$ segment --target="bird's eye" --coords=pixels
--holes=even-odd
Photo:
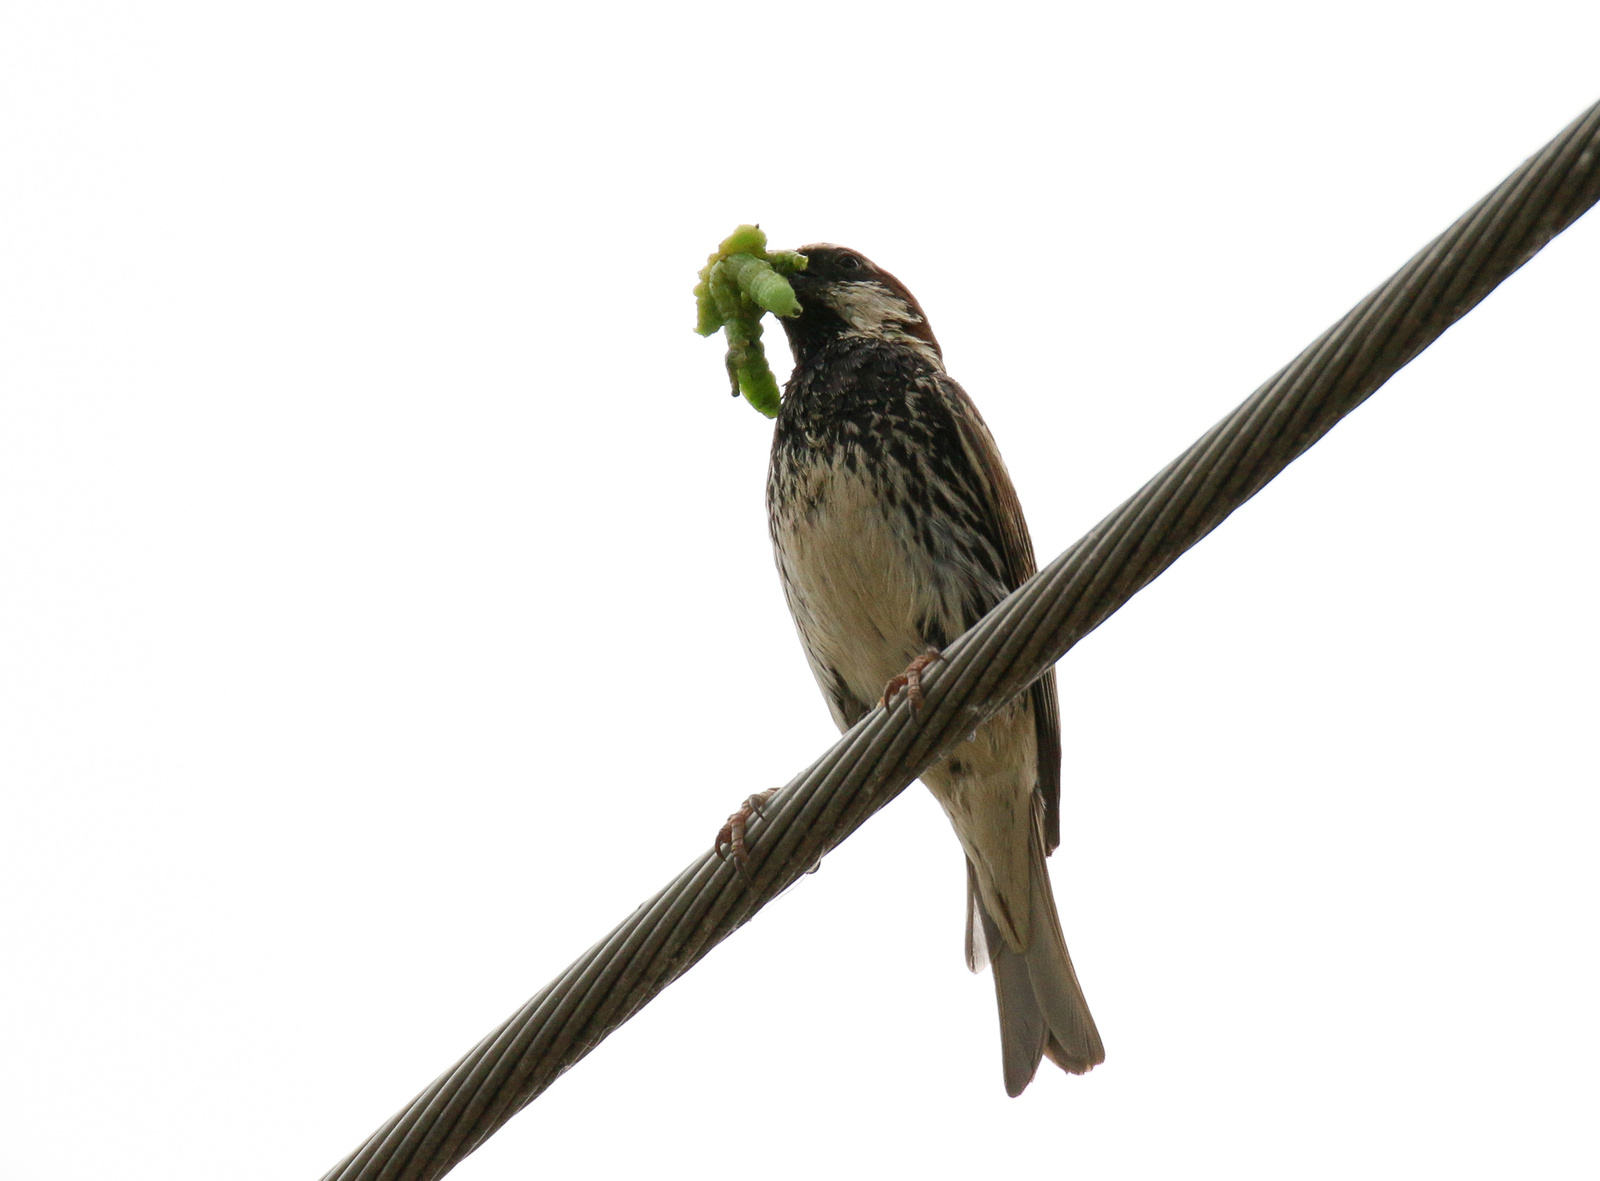
[[[845,255],[840,258],[839,263],[841,269],[848,270],[856,270],[860,268],[861,264],[859,259],[850,255]]]

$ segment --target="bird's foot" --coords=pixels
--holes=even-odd
[[[896,694],[904,687],[913,710],[920,709],[924,701],[921,683],[921,675],[924,669],[943,658],[942,653],[930,645],[923,654],[915,658],[904,671],[891,679],[886,685],[880,703],[887,710]]]
[[[764,806],[779,789],[772,788],[748,797],[737,811],[729,816],[727,821],[718,832],[715,840],[714,849],[718,857],[725,861],[731,860],[740,875],[749,885],[751,880],[747,871],[748,851],[746,845],[746,832],[751,816],[765,817]]]

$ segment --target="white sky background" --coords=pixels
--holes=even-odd
[[[788,780],[836,737],[781,603],[761,503],[770,424],[726,392],[719,345],[691,334],[694,270],[735,223],[758,219],[780,247],[826,238],[862,249],[914,289],[1007,456],[1043,559],[1066,547],[1600,95],[1600,8],[1574,4],[977,7],[956,15],[912,5],[545,9],[527,5],[9,3],[0,19],[0,941],[0,1177],[315,1178],[699,852],[742,796]],[[961,965],[962,859],[942,814],[917,786],[549,1090],[456,1173],[458,1177],[1019,1175],[1085,1178],[1592,1175],[1597,1094],[1595,469],[1600,216],[1591,213],[1062,663],[1066,840],[1051,864],[1069,942],[1109,1052],[1103,1068],[1074,1079],[1047,1067],[1020,1101],[1003,1095],[992,986]]]

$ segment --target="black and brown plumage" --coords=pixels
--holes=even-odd
[[[803,248],[810,266],[792,279],[803,312],[783,322],[796,362],[778,413],[767,487],[770,530],[783,588],[810,665],[841,731],[879,704],[887,684],[958,636],[1035,571],[1035,559],[1020,504],[994,441],[970,397],[945,371],[941,350],[917,301],[899,281],[853,250],[826,244]],[[1052,671],[921,776],[948,815],[966,854],[968,882],[967,959],[973,970],[992,964],[1000,1015],[1005,1086],[1011,1096],[1028,1086],[1043,1055],[1073,1074],[1103,1062],[1104,1052],[1063,939],[1044,859],[1060,842],[1060,735],[1055,679]]]

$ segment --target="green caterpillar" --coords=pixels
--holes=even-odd
[[[806,256],[790,251],[766,251],[767,237],[756,225],[741,225],[710,255],[694,289],[697,305],[696,332],[706,337],[721,328],[729,345],[725,360],[734,397],[741,393],[761,414],[775,418],[780,404],[780,392],[761,345],[763,313],[793,317],[802,310],[786,276],[806,268]]]

